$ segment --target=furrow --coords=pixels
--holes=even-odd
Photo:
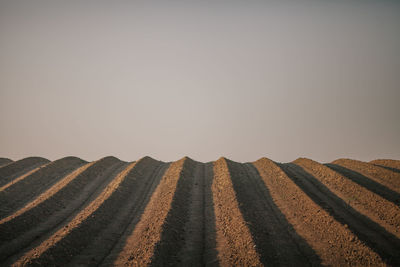
[[[80,248],[80,253],[69,262],[70,266],[85,265],[83,266],[105,264],[113,255],[113,250],[117,245],[131,222],[141,215],[156,185],[160,180],[167,164],[146,157],[139,161],[120,184],[117,190],[108,198],[104,202],[97,210],[67,237],[70,241],[68,244],[74,244],[74,248]],[[83,241],[80,238],[81,235],[88,235],[87,239]],[[101,220],[101,224],[97,223]]]
[[[53,162],[25,177],[16,183],[0,192],[0,219],[4,218],[22,208],[35,198],[48,189],[60,180],[66,175],[85,163],[83,160],[72,157],[68,157]]]
[[[337,221],[346,226],[361,241],[373,250],[387,263],[396,265],[400,264],[400,242],[396,237],[388,232],[382,227],[367,217],[359,213],[348,205],[341,199],[334,194],[325,186],[299,166],[292,163],[282,164],[280,166],[283,170],[313,201],[319,205],[333,217]]]
[[[146,266],[150,264],[153,256],[156,245],[161,239],[162,228],[165,221],[170,210],[174,195],[177,187],[178,181],[181,175],[186,158],[184,158],[171,164],[155,190],[139,221],[131,234],[127,239],[122,251],[121,251],[114,263],[115,265]]]
[[[69,262],[73,255],[79,252],[82,248],[73,244],[71,239],[66,239],[70,233],[77,233],[73,231],[100,207],[106,199],[111,196],[128,174],[130,170],[137,164],[135,162],[126,166],[126,164],[118,164],[118,167],[112,175],[113,179],[93,201],[83,209],[71,220],[62,226],[53,234],[39,245],[29,251],[14,263],[13,266],[22,266],[27,264],[32,265],[64,265]],[[78,237],[78,242],[81,240],[85,241],[82,235]],[[121,171],[121,166],[124,169]]]
[[[273,202],[268,190],[263,183],[256,169],[250,164],[242,164],[227,160],[228,167],[237,199],[239,203],[239,208],[249,228],[254,240],[256,250],[259,254],[261,260],[264,265],[278,265],[285,266],[295,262],[300,265],[318,265],[320,261],[311,248],[300,236],[296,236],[292,226],[287,221],[283,215]]]
[[[203,240],[204,244],[203,251],[203,262],[205,266],[219,266],[218,255],[216,240],[216,220],[214,206],[212,187],[214,174],[213,171],[213,162],[209,162],[204,165],[204,192],[203,196],[204,204],[204,233]]]
[[[400,193],[394,191],[378,182],[355,171],[336,164],[324,164],[331,169],[363,187],[389,201],[400,207]]]
[[[45,200],[38,200],[37,205],[31,207],[21,214],[6,222],[0,224],[0,238],[1,242],[0,251],[0,262],[7,259],[7,262],[13,262],[26,252],[38,245],[59,228],[62,224],[67,222],[77,214],[81,209],[89,204],[105,187],[112,178],[112,173],[124,164],[115,158],[108,157],[81,167],[72,173],[64,179],[65,186],[61,181],[59,185],[61,188],[54,188],[57,192],[51,191],[52,196],[46,195],[41,195]]]
[[[180,255],[180,265],[185,266],[204,266],[203,256],[205,245],[205,200],[205,164],[201,163],[196,163],[193,172],[193,177],[191,183],[192,193],[187,205],[188,209],[188,220],[184,228],[184,237],[185,243],[181,250],[178,254]],[[178,200],[175,197],[174,201]],[[177,188],[177,195],[179,191]]]
[[[30,157],[14,162],[12,162],[0,168],[0,186],[3,186],[9,183],[15,179],[38,167],[43,165],[49,163],[50,161],[46,159],[38,157]]]
[[[71,173],[67,175],[61,180],[59,181],[46,191],[41,194],[37,198],[30,202],[25,206],[9,216],[1,220],[0,219],[0,224],[3,224],[17,217],[34,208],[40,204],[41,203],[47,200],[53,196],[67,185],[79,175],[92,165],[96,163],[97,162],[91,162],[79,167],[74,171]]]
[[[49,164],[47,163],[33,169],[22,175],[14,179],[8,183],[0,187],[0,192],[5,190],[11,186],[15,184],[29,176],[36,172],[42,168],[46,167]]]
[[[0,168],[12,163],[13,161],[11,159],[5,158],[0,158]]]
[[[200,178],[199,173],[195,173],[196,164],[193,160],[186,158],[177,183],[171,206],[163,224],[160,239],[156,244],[154,248],[154,253],[151,259],[151,266],[158,266],[162,265],[175,266],[182,262],[186,255],[192,259],[197,258],[196,262],[201,264],[202,240],[203,223],[202,214],[202,208],[200,208],[197,214],[199,216],[194,224],[190,224],[194,219],[190,220],[190,205],[190,201],[198,201],[202,206],[201,190],[196,196],[201,199],[192,200],[193,192],[194,182],[198,182]],[[192,231],[192,235],[189,239],[185,239],[188,235],[188,231]],[[196,212],[196,209],[191,211]],[[186,243],[191,241],[191,244]],[[196,166],[200,168],[201,166]]]
[[[375,160],[368,162],[371,164],[377,165],[383,167],[385,167],[391,169],[391,170],[396,172],[400,172],[400,160],[381,159],[380,159],[376,160]]]
[[[379,167],[365,162],[355,160],[345,159],[339,159],[332,162],[332,163],[360,173],[365,176],[397,192],[400,193],[400,173],[390,171],[384,168]]]
[[[212,186],[217,232],[216,232],[218,256],[221,266],[262,266],[259,255],[255,248],[256,245],[253,240],[251,233],[239,208],[240,203],[238,203],[232,183],[232,179],[228,168],[228,164],[226,158],[222,158],[214,162],[214,178]]]
[[[362,243],[348,228],[337,221],[326,211],[316,203],[295,183],[287,175],[281,168],[269,159],[263,158],[253,163],[257,169],[262,179],[269,191],[273,200],[282,213],[295,230],[311,247],[321,260],[323,265],[334,265],[338,266],[359,264],[380,266],[384,265],[382,259],[373,251]]]
[[[293,162],[301,167],[343,200],[345,202],[360,213],[370,218],[374,221],[399,238],[400,236],[400,208],[393,203],[365,188],[325,166],[309,159],[302,158]]]
[[[133,210],[129,215],[127,225],[121,229],[120,235],[118,235],[118,239],[113,242],[112,248],[108,251],[108,255],[100,261],[98,265],[103,266],[110,266],[114,264],[118,257],[124,249],[127,241],[133,232],[136,226],[140,220],[152,196],[160,182],[165,173],[169,167],[171,163],[162,163],[154,168],[150,178],[145,177],[141,174],[139,174],[138,179],[138,183],[144,183],[143,189],[137,189],[138,195],[135,199]],[[139,180],[141,177],[145,178],[145,182]]]

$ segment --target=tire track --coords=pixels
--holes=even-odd
[[[23,175],[28,172],[40,166],[50,162],[49,160],[43,158],[37,157],[29,157],[24,159],[13,162],[1,167],[0,170],[0,185],[1,187],[9,183],[16,178]]]
[[[195,162],[196,164],[193,171],[192,192],[191,198],[188,205],[189,209],[188,219],[184,228],[184,245],[179,253],[179,266],[218,266],[216,246],[215,239],[216,241],[215,216],[213,206],[211,186],[213,178],[212,163],[205,163]]]
[[[10,215],[23,207],[62,178],[86,162],[78,158],[68,157],[53,162],[25,177],[18,182],[0,192],[0,220]]]
[[[318,257],[305,241],[299,236],[294,235],[295,231],[293,229],[273,202],[268,190],[263,183],[257,171],[253,165],[249,164],[242,164],[227,160],[228,168],[239,205],[240,210],[251,232],[255,245],[255,250],[259,253],[261,262],[265,265],[286,266],[294,262],[301,266],[312,265],[319,265],[320,261]]]
[[[121,167],[124,163],[113,157],[106,157],[93,163],[86,169],[77,175],[74,179],[74,174],[64,179],[73,179],[64,186],[49,198],[28,210],[11,220],[0,225],[1,244],[0,249],[1,262],[8,258],[8,262],[12,262],[16,260],[24,253],[38,245],[59,228],[61,224],[68,222],[73,217],[105,188],[111,178],[109,176],[117,169]]]
[[[139,221],[131,234],[127,239],[122,251],[120,253],[114,263],[115,265],[146,266],[150,264],[153,256],[156,245],[160,240],[163,226],[170,210],[173,199],[179,179],[183,170],[184,165],[187,158],[184,158],[171,164],[155,190]]]
[[[400,206],[400,195],[398,192],[394,191],[387,187],[357,172],[335,164],[325,164],[326,166],[356,183],[364,187],[385,199],[393,203],[398,206]]]
[[[373,251],[367,247],[347,228],[338,222],[327,212],[318,205],[295,183],[286,174],[277,164],[267,158],[263,158],[253,163],[260,174],[262,179],[269,191],[275,203],[295,230],[298,235],[305,239],[322,261],[322,265],[339,266],[350,265],[355,263],[366,266],[369,265],[379,266],[383,265],[381,258]]]
[[[400,208],[393,203],[372,192],[349,179],[343,176],[322,164],[316,162],[309,159],[301,158],[294,161],[295,164],[301,167],[315,178],[322,183],[330,190],[358,212],[370,218],[375,222],[379,224],[398,238],[400,237]]]
[[[400,173],[393,172],[383,168],[375,166],[375,165],[360,161],[356,160],[346,159],[339,159],[332,162],[332,164],[336,164],[359,173],[371,179],[396,192],[400,195]]]
[[[393,235],[389,233],[383,228],[368,218],[359,213],[349,206],[341,199],[335,195],[326,187],[316,179],[306,172],[300,167],[292,163],[288,163],[279,165],[282,169],[313,201],[319,205],[340,223],[347,226],[357,237],[377,253],[386,262],[390,264],[399,265],[400,263],[400,241]]]
[[[205,199],[205,164],[196,162],[190,174],[193,177],[191,183],[191,195],[187,205],[188,209],[187,220],[185,226],[181,228],[184,229],[184,246],[178,254],[181,267],[182,266],[204,266],[203,256],[205,244]],[[180,193],[178,187],[176,194]],[[174,201],[178,200],[174,197]]]
[[[216,218],[215,214],[213,197],[212,186],[214,178],[213,166],[213,162],[205,163],[204,174],[204,221],[205,219],[204,228],[205,226],[204,232],[205,236],[203,238],[204,242],[203,253],[203,261],[204,265],[209,266],[219,266],[218,255],[216,240]]]
[[[239,206],[232,183],[231,175],[228,168],[228,164],[226,158],[221,158],[214,162],[214,178],[212,186],[217,232],[216,231],[218,256],[221,266],[262,266],[259,255],[256,250],[254,242],[249,229],[240,211]]]
[[[73,242],[76,241],[79,245],[79,242],[86,242],[91,237],[90,232],[85,234],[85,239],[81,232],[77,237],[76,235],[71,238],[71,234],[76,234],[75,229],[77,228],[102,205],[104,201],[112,195],[136,163],[127,164],[120,161],[112,166],[112,173],[108,173],[107,176],[111,175],[112,179],[99,195],[80,211],[70,220],[66,223],[62,225],[49,237],[40,244],[27,252],[20,258],[11,265],[14,266],[22,266],[27,264],[32,265],[43,265],[47,266],[52,265],[64,265],[83,248]],[[92,225],[94,228],[96,225]]]

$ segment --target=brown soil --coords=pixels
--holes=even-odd
[[[11,210],[0,219],[0,266],[36,265],[105,266],[115,265],[142,266],[261,266],[266,265],[281,266],[357,265],[365,266],[400,265],[399,212],[398,194],[394,189],[392,183],[384,185],[366,174],[366,170],[355,170],[334,164],[322,165],[309,159],[298,159],[294,163],[278,164],[265,158],[252,163],[239,163],[222,158],[214,162],[204,163],[194,161],[187,157],[172,163],[165,163],[146,157],[136,162],[126,163],[110,156],[88,164],[75,158],[76,166],[64,159],[53,162],[27,175],[38,166],[27,170],[23,163],[19,171],[14,165],[13,178],[5,177],[11,181],[26,175],[0,192],[0,200],[4,203],[0,210]],[[369,164],[380,170],[397,173],[388,169]],[[1,194],[5,192],[14,192],[8,197]],[[13,162],[0,169],[12,167]]]
[[[158,185],[140,219],[132,233],[126,241],[126,244],[114,263],[117,265],[142,266],[146,266],[150,264],[156,247],[161,239],[162,228],[166,220],[171,207],[178,182],[183,172],[184,164],[188,159],[184,158],[171,164]]]
[[[381,159],[380,159],[376,160],[375,160],[368,162],[371,164],[377,165],[378,166],[383,167],[392,171],[396,172],[400,172],[400,160]]]
[[[69,240],[72,236],[72,240],[79,243],[79,241],[86,241],[86,238],[82,238],[83,234],[91,236],[89,232],[81,232],[77,234],[75,230],[77,228],[102,205],[104,201],[110,197],[115,191],[119,185],[126,177],[130,170],[134,167],[135,163],[126,166],[126,164],[115,164],[119,168],[114,168],[114,172],[110,176],[115,177],[100,194],[83,209],[70,221],[61,227],[53,234],[38,246],[29,251],[13,264],[13,266],[17,266],[29,264],[49,266],[50,265],[64,265],[70,261],[74,252],[76,253],[81,251],[82,247],[76,245],[70,246],[68,251],[65,248],[65,243],[71,245],[71,240]],[[75,235],[69,234],[71,233],[75,233]],[[68,234],[68,239],[65,238]]]
[[[25,177],[14,184],[6,188],[0,192],[0,217],[1,219],[11,214],[22,207],[46,190],[63,177],[85,163],[83,160],[73,157],[68,157],[53,162]]]
[[[239,206],[232,183],[227,161],[225,158],[221,158],[214,163],[214,179],[212,187],[216,220],[218,257],[221,265],[224,266],[261,266],[260,257],[255,248],[256,244],[254,242],[249,229],[240,211]]]
[[[400,208],[395,204],[370,191],[366,188],[339,174],[326,166],[312,160],[304,158],[300,158],[293,162],[301,167],[323,184],[330,190],[350,206],[359,212],[368,217],[386,229],[386,230],[400,238]]]
[[[0,158],[0,167],[2,167],[9,164],[13,162],[11,159],[5,158]]]
[[[340,223],[328,212],[320,205],[324,203],[317,203],[307,194],[281,169],[273,162],[264,158],[253,163],[258,170],[263,180],[270,191],[272,197],[285,216],[287,220],[301,237],[308,243],[319,257],[324,265],[351,265],[355,264],[360,265],[383,265],[382,259],[373,251],[365,245],[349,230],[347,226]],[[295,170],[291,170],[290,165],[281,165],[284,170],[294,176],[296,175]]]
[[[24,174],[20,176],[19,176],[8,183],[0,187],[0,192],[3,191],[17,183],[29,176],[36,172],[42,168],[46,167],[49,163],[45,163],[47,164],[44,164],[31,170]]]
[[[124,163],[113,157],[107,157],[93,163],[85,170],[80,173],[61,189],[50,196],[42,194],[40,197],[44,197],[44,201],[38,201],[37,205],[32,207],[13,219],[0,224],[1,241],[0,254],[2,259],[9,258],[9,261],[19,258],[24,251],[34,247],[45,240],[49,235],[64,223],[69,220],[78,212],[87,205],[103,190],[110,180],[110,175]],[[51,190],[46,192],[54,193]],[[31,204],[27,204],[28,208]]]
[[[6,165],[0,168],[0,185],[1,187],[9,183],[16,178],[38,167],[50,162],[49,160],[43,158],[37,157],[29,157]]]
[[[385,186],[398,193],[400,193],[400,174],[372,164],[360,161],[348,159],[339,159],[332,162],[332,163],[360,173],[365,176]]]

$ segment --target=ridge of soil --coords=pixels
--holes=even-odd
[[[356,160],[348,159],[339,159],[332,162],[332,164],[339,165],[354,171],[358,172],[367,177],[399,193],[400,193],[400,173],[393,172],[381,167],[368,163]]]
[[[176,189],[184,167],[184,163],[188,158],[184,158],[180,160],[172,163],[168,168],[154,192],[141,217],[130,236],[126,240],[125,246],[118,256],[114,263],[116,265],[141,266],[148,266],[151,262],[156,244],[161,240],[162,227],[165,222],[171,206]],[[140,239],[140,243],[136,241]]]
[[[400,236],[400,208],[393,203],[372,192],[349,179],[343,176],[324,165],[309,159],[300,158],[292,162],[301,167],[326,186],[335,194],[357,211],[370,218],[399,238]]]
[[[300,236],[296,235],[292,227],[285,218],[273,201],[269,192],[262,180],[257,170],[253,165],[248,163],[243,164],[227,160],[229,172],[230,172],[233,186],[239,203],[239,208],[251,232],[255,245],[255,250],[259,253],[261,262],[265,265],[280,265],[282,266],[289,265],[294,262],[299,265],[303,266],[320,264],[319,258],[308,245]]]
[[[381,159],[380,159],[376,159],[378,160],[373,160],[369,162],[371,164],[378,165],[382,167],[386,167],[392,169],[393,171],[400,172],[400,160]]]
[[[26,158],[13,162],[11,162],[4,166],[0,167],[0,186],[4,186],[4,185],[9,183],[16,178],[40,166],[50,162],[49,160],[43,158],[37,157],[28,157],[30,158]]]
[[[113,177],[109,175],[124,163],[114,158],[104,158],[93,163],[85,170],[80,173],[71,181],[49,198],[28,210],[24,213],[10,221],[0,225],[1,232],[6,234],[1,236],[2,243],[5,242],[0,248],[2,258],[9,258],[7,261],[11,263],[15,261],[30,250],[41,244],[61,227],[69,222],[79,211],[90,203],[106,186]]]
[[[373,221],[367,217],[359,213],[334,194],[325,186],[299,166],[293,163],[279,164],[282,169],[313,201],[319,205],[333,217],[337,221],[348,228],[356,237],[379,255],[386,263],[398,265],[400,262],[400,256],[396,248],[400,247],[400,240]]]
[[[0,168],[13,162],[11,159],[5,158],[0,158]]]
[[[214,178],[212,188],[216,221],[217,237],[216,244],[217,242],[218,258],[221,266],[262,266],[259,255],[255,248],[256,244],[255,244],[249,229],[239,208],[239,204],[232,184],[231,175],[229,171],[227,160],[225,158],[221,158],[214,162]]]
[[[11,265],[13,266],[30,265],[64,265],[68,263],[72,257],[83,248],[78,243],[87,241],[90,236],[90,232],[86,232],[85,235],[87,234],[86,238],[81,238],[83,237],[82,233],[78,233],[78,235],[72,236],[72,233],[76,234],[75,230],[90,216],[98,209],[101,205],[118,187],[121,182],[126,176],[129,171],[134,167],[135,163],[130,164],[121,162],[118,159],[119,162],[114,163],[114,168],[109,168],[113,171],[108,175],[112,177],[112,179],[99,195],[98,195],[71,220],[62,226],[48,238],[39,245],[29,251]]]
[[[284,166],[275,164],[274,162],[266,158],[262,158],[252,164],[256,167],[276,204],[296,231],[312,248],[322,261],[322,265],[354,265],[352,264],[383,266],[384,262],[376,253],[362,243],[347,227],[336,220],[322,207],[311,199],[283,170]]]
[[[347,168],[340,165],[330,163],[325,165],[334,171],[342,175],[352,181],[366,188],[370,191],[380,196],[390,202],[391,202],[400,207],[400,193],[395,191],[391,190],[391,188],[384,185],[371,178],[364,175],[356,171]]]
[[[32,173],[16,183],[0,192],[0,219],[10,215],[24,206],[65,176],[66,175],[85,163],[83,160],[72,157],[68,157],[50,163],[44,167]]]

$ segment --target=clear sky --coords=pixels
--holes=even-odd
[[[249,1],[37,1],[0,0],[0,156],[16,160],[31,155],[47,157],[52,160],[71,155],[91,161],[110,154],[128,162],[146,155],[165,161],[176,160],[186,155],[201,161],[211,161],[223,156],[238,161],[252,161],[264,156],[277,161],[287,162],[302,156],[325,162],[344,157],[368,160],[379,158],[400,159],[400,1],[337,0]]]

